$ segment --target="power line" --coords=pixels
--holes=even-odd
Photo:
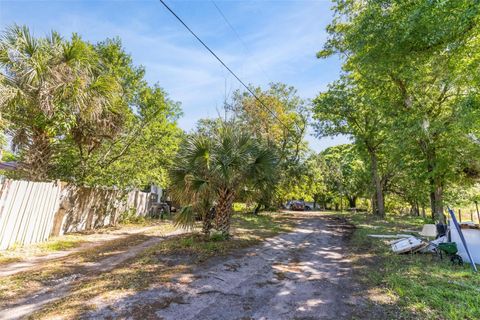
[[[272,114],[276,120],[280,123],[289,131],[290,131],[289,127],[283,123],[273,111],[248,87],[229,67],[207,46],[188,26],[163,0],[159,0],[170,13],[190,32],[209,52],[229,71],[252,95],[262,106]]]
[[[235,35],[240,42],[244,48],[246,54],[251,54],[251,51],[249,47],[239,34],[234,27],[230,22],[224,13],[217,4],[214,0],[210,0],[215,7],[218,12],[222,17],[225,22]],[[264,75],[268,80],[269,76],[263,67],[259,64],[255,62],[254,62],[259,69],[263,72]]]
[[[250,51],[248,48],[248,47],[231,23],[229,21],[223,12],[214,0],[211,0],[212,4],[214,5],[216,9],[222,17],[226,23],[236,36],[243,46],[246,51]]]

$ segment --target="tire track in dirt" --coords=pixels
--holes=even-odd
[[[175,281],[127,296],[120,299],[91,301],[98,310],[84,314],[83,319],[143,319],[147,318],[172,319],[291,319],[295,318],[310,319],[346,319],[356,315],[368,313],[369,304],[360,294],[361,288],[352,278],[346,247],[346,237],[351,233],[351,229],[345,227],[345,221],[319,215],[302,215],[302,220],[293,231],[268,239],[261,245],[234,253],[234,256],[227,259],[220,257],[198,267],[190,274],[183,274]]]
[[[126,238],[129,236],[146,232],[153,229],[157,228],[157,226],[149,226],[131,230],[127,230],[121,233],[117,232],[102,234],[100,238],[95,238],[95,241],[90,241],[85,243],[74,249],[64,250],[51,253],[26,259],[20,262],[15,262],[2,265],[0,272],[0,278],[14,275],[23,272],[27,272],[41,266],[41,264],[64,259],[73,254],[81,252],[85,250],[97,247],[107,243],[110,241]]]
[[[125,251],[93,263],[86,263],[78,268],[76,272],[60,279],[54,280],[59,284],[44,288],[4,306],[0,313],[0,320],[6,320],[21,319],[36,311],[40,310],[43,306],[65,297],[69,294],[71,288],[78,282],[89,281],[89,279],[112,270],[119,265],[130,259],[140,254],[150,247],[170,238],[187,232],[182,229],[169,233],[164,236],[156,236],[135,246],[130,247]]]

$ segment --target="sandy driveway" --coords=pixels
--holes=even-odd
[[[37,256],[28,257],[19,262],[8,263],[0,266],[0,278],[36,269],[44,263],[46,262],[50,262],[57,259],[62,259],[71,255],[85,250],[91,248],[99,246],[110,241],[125,238],[131,235],[140,234],[144,234],[153,229],[157,228],[157,226],[146,226],[148,227],[126,228],[120,228],[117,230],[108,230],[104,233],[94,233],[83,236],[84,243],[73,249],[62,250]]]
[[[10,320],[27,318],[34,312],[40,310],[48,304],[56,301],[69,295],[72,285],[78,282],[89,281],[89,278],[96,275],[109,272],[126,261],[133,258],[149,248],[166,239],[185,233],[185,230],[179,229],[178,230],[161,235],[152,236],[147,240],[136,245],[112,252],[108,252],[107,256],[95,262],[82,263],[76,266],[75,272],[61,278],[50,279],[49,284],[38,290],[34,291],[26,296],[16,300],[12,303],[3,304],[0,300],[0,320]],[[138,232],[146,232],[152,230],[152,228],[144,228]],[[38,262],[37,268],[41,268],[43,260]],[[68,264],[68,255],[66,255],[64,263]],[[73,251],[66,252],[70,254],[76,253]],[[19,270],[23,272],[28,272],[28,268],[26,271]],[[131,235],[136,233],[128,233]],[[27,267],[32,269],[32,266]]]
[[[348,261],[345,257],[346,238],[350,232],[344,221],[324,216],[311,214],[304,216],[293,232],[280,235],[267,240],[261,245],[238,251],[228,258],[216,258],[196,267],[192,273],[179,275],[173,282],[156,286],[146,291],[142,291],[115,301],[103,300],[99,299],[91,302],[97,309],[84,315],[86,319],[289,319],[325,319],[376,318],[376,313],[362,296],[360,288],[352,279]]]

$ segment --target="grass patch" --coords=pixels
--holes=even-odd
[[[43,243],[42,243],[37,246],[43,250],[41,251],[47,252],[56,251],[60,251],[70,249],[77,247],[84,242],[80,239],[70,239],[66,238],[68,239],[61,239],[50,241]]]
[[[22,261],[22,258],[18,257],[3,255],[1,252],[0,255],[0,265],[4,264],[8,264],[16,262],[18,262]]]
[[[128,227],[149,226],[162,224],[166,222],[171,222],[175,219],[173,214],[165,214],[162,219],[157,218],[153,218],[149,216],[134,216],[128,215],[120,219],[119,217],[119,224],[117,224],[121,227]]]
[[[350,240],[355,253],[353,265],[357,275],[367,287],[380,288],[388,295],[408,314],[415,314],[417,318],[428,319],[480,319],[480,274],[474,274],[468,263],[461,267],[451,265],[449,259],[441,260],[432,254],[410,254],[398,255],[391,252],[389,245],[378,239],[369,238],[367,234],[391,234],[404,233],[404,229],[413,229],[420,230],[425,221],[420,218],[392,216],[383,221],[364,214],[342,214],[358,227]]]
[[[85,242],[82,235],[76,234],[64,235],[66,236],[56,237],[52,238],[45,242],[23,246],[15,246],[7,250],[0,252],[0,266],[3,265],[23,261],[28,258],[37,256],[41,256],[50,253],[75,248],[81,246]]]
[[[14,299],[19,298],[43,286],[50,286],[54,280],[58,279],[80,272],[82,263],[95,262],[107,257],[114,252],[125,250],[129,247],[141,243],[149,238],[144,235],[131,235],[130,237],[109,241],[102,245],[83,250],[72,254],[65,258],[51,261],[42,264],[33,270],[20,273],[2,278],[0,278],[0,305]]]

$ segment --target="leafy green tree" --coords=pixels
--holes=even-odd
[[[306,128],[309,115],[309,108],[307,103],[299,97],[295,88],[282,83],[271,83],[268,89],[264,90],[259,87],[250,87],[255,94],[263,103],[263,105],[247,91],[235,91],[232,104],[226,107],[232,112],[236,121],[248,127],[255,136],[267,141],[268,144],[276,148],[280,158],[284,158],[296,162],[306,149],[304,138],[306,133]],[[264,105],[269,106],[267,110]]]
[[[126,135],[132,131],[138,119],[142,117],[141,100],[149,89],[143,77],[145,72],[143,68],[134,66],[132,59],[123,49],[119,38],[102,41],[92,46],[105,69],[118,83],[120,89],[117,93],[117,103],[120,107],[119,114],[122,120],[116,123],[103,122],[104,127],[115,125],[115,134],[106,134],[105,131],[78,120],[72,129],[62,140],[62,150],[55,165],[55,175],[61,175],[62,179],[72,180],[80,184],[92,184],[92,171],[95,171],[94,176],[98,178],[102,176],[98,169],[105,168],[105,164],[92,161],[100,154],[105,155],[111,155],[111,150],[106,151],[105,146],[111,143],[117,146],[123,142]],[[115,159],[121,157],[117,154]]]
[[[215,205],[215,228],[225,236],[229,236],[232,205],[240,192],[245,189],[254,189],[267,177],[272,176],[277,164],[277,160],[274,152],[263,144],[261,140],[252,137],[251,133],[233,123],[226,123],[207,134],[203,133],[194,133],[186,137],[179,150],[170,174],[174,195],[184,207],[180,213],[178,222],[185,225],[191,224],[195,213],[199,213],[202,217],[205,233],[209,232],[210,223],[208,214],[211,206]]]
[[[309,103],[299,97],[295,88],[282,83],[271,83],[267,89],[252,86],[251,89],[263,103],[263,105],[247,91],[235,91],[231,105],[227,105],[227,110],[231,111],[233,119],[248,130],[257,138],[265,141],[270,148],[274,149],[279,159],[279,168],[276,179],[267,181],[270,183],[264,185],[264,193],[254,193],[261,196],[256,199],[259,206],[269,206],[275,199],[279,204],[290,197],[294,191],[304,172],[302,164],[306,157],[308,148],[305,139],[307,124],[309,116]]]
[[[2,97],[1,112],[8,124],[7,132],[12,136],[13,145],[20,154],[21,166],[27,177],[33,180],[42,180],[48,178],[53,158],[57,155],[55,148],[57,143],[67,135],[75,135],[75,128],[87,127],[101,135],[116,135],[119,125],[123,120],[123,111],[120,99],[121,86],[115,77],[105,66],[93,47],[74,34],[69,41],[63,39],[55,31],[47,38],[35,38],[26,27],[13,26],[5,31],[0,41],[1,91],[7,94]]]
[[[102,145],[87,161],[88,173],[84,177],[84,183],[91,185],[113,185],[121,187],[135,186],[140,187],[156,184],[165,187],[169,184],[167,168],[175,161],[175,155],[182,137],[183,133],[177,124],[177,120],[181,113],[179,104],[168,99],[165,92],[159,87],[147,87],[138,93],[136,107],[137,111],[122,131],[121,135],[116,139],[105,141]]]
[[[330,189],[335,192],[341,197],[345,197],[348,201],[350,208],[356,208],[357,204],[357,199],[365,193],[365,185],[367,184],[365,180],[365,169],[364,164],[359,155],[354,145],[346,144],[347,145],[342,145],[331,147],[320,153],[320,156],[324,159],[326,167],[325,170],[325,179]]]
[[[79,36],[74,34],[69,41],[54,32],[49,37],[35,38],[26,27],[13,26],[5,31],[0,41],[0,63],[2,70],[0,77],[0,106],[7,135],[11,136],[17,158],[21,165],[24,178],[35,180],[60,179],[80,184],[124,187],[128,186],[141,187],[155,182],[164,186],[168,183],[166,168],[171,162],[182,134],[177,125],[177,120],[181,113],[179,104],[170,100],[165,92],[157,85],[150,87],[144,78],[145,70],[134,65],[131,56],[124,52],[120,39],[110,39],[94,44],[83,41]]]
[[[314,203],[314,208],[316,208],[318,203],[323,210],[327,209],[327,204],[332,201],[335,197],[335,192],[329,184],[329,169],[325,157],[323,157],[321,153],[319,154],[313,154],[307,159],[306,163],[308,170],[308,177],[309,175],[308,183],[306,187],[309,191],[311,196]]]
[[[371,175],[372,190],[374,190],[373,202],[374,212],[381,216],[385,216],[384,201],[384,180],[382,174],[382,169],[385,165],[381,163],[384,144],[386,140],[386,129],[388,126],[388,119],[382,114],[381,110],[378,106],[382,102],[380,90],[376,92],[370,92],[363,86],[355,81],[353,77],[345,76],[342,79],[330,85],[328,91],[320,94],[314,101],[313,111],[314,127],[318,136],[329,136],[341,134],[351,136],[354,140],[356,144],[364,150],[368,157]]]
[[[344,72],[355,80],[356,85],[361,84],[362,91],[370,100],[383,119],[388,119],[386,132],[391,146],[395,146],[405,157],[400,158],[400,168],[414,167],[423,168],[424,174],[418,175],[418,186],[425,179],[428,183],[431,208],[437,220],[444,221],[443,208],[444,189],[461,177],[462,164],[454,154],[465,154],[465,150],[471,142],[466,136],[476,129],[463,121],[465,111],[472,115],[472,110],[478,109],[478,92],[476,84],[479,59],[478,25],[480,5],[478,1],[367,1],[336,1],[336,18],[328,28],[330,38],[318,56],[324,57],[339,53],[344,60]],[[418,171],[410,168],[410,172]]]
[[[326,163],[325,163],[324,158],[317,154],[311,154],[306,160],[301,163],[298,167],[301,172],[296,175],[294,179],[292,179],[288,192],[283,197],[287,199],[303,199],[307,201],[313,201],[313,208],[316,208],[319,203],[325,204],[326,197],[328,192],[326,179],[327,171]]]

